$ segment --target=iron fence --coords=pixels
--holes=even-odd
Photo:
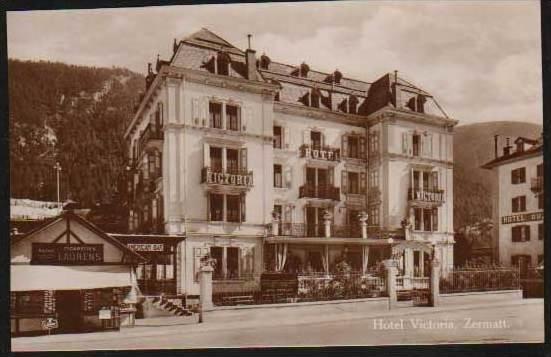
[[[518,267],[507,268],[503,267],[495,267],[490,269],[475,269],[469,268],[444,270],[440,279],[440,293],[447,293],[472,292],[479,291],[513,290],[520,289],[520,271]]]

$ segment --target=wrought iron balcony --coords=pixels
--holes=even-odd
[[[279,230],[278,234],[281,236],[302,237],[325,237],[325,224],[316,224],[294,223],[279,223]]]
[[[362,236],[362,231],[360,223],[358,223],[354,225],[332,225],[331,228],[331,237],[346,238],[361,238]]]
[[[414,202],[430,204],[435,204],[439,205],[444,203],[444,189],[432,189],[410,188],[408,191],[408,199],[410,202]]]
[[[203,167],[201,174],[201,183],[205,183],[209,185],[227,185],[234,186],[251,187],[254,185],[253,176],[253,171],[242,170],[238,169],[226,170],[219,168]]]
[[[340,149],[326,146],[320,146],[303,144],[300,148],[300,157],[304,157],[309,158],[321,160],[332,161],[340,161]]]
[[[531,191],[537,194],[540,193],[542,193],[544,190],[544,177],[542,176],[538,176],[531,179]]]
[[[328,185],[320,186],[313,185],[309,184],[305,184],[299,188],[299,198],[311,198],[328,199],[338,201],[340,201],[340,188]]]

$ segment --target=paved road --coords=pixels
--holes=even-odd
[[[199,325],[190,322],[183,325],[138,327],[115,332],[72,335],[44,336],[12,339],[12,350],[17,351],[95,349],[151,349],[217,347],[293,346],[367,345],[406,344],[473,343],[532,342],[544,342],[543,300],[540,304],[512,305],[497,307],[479,307],[475,309],[432,312],[430,308],[423,310],[415,309],[413,314],[349,319],[342,321],[310,321],[287,326],[282,320],[273,324],[256,322],[232,324],[230,328],[223,328],[228,324],[212,321]]]

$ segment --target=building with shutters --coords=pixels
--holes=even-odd
[[[175,43],[171,60],[157,60],[155,72],[150,66],[146,82],[146,91],[125,133],[131,159],[129,187],[131,212],[128,226],[135,234],[181,235],[186,237],[178,246],[174,266],[178,271],[177,292],[189,294],[198,294],[197,274],[200,258],[208,254],[217,261],[214,281],[241,281],[264,271],[331,272],[341,260],[346,260],[353,270],[364,271],[391,254],[391,245],[407,238],[438,246],[437,252],[446,266],[453,266],[453,127],[458,123],[446,115],[432,95],[393,73],[384,75],[373,83],[347,78],[339,71],[324,73],[311,69],[305,62],[295,66],[272,61],[265,53],[258,57],[253,49],[240,50],[207,29],[201,30]],[[423,274],[424,257],[422,252],[407,248],[400,261],[403,275]]]
[[[525,274],[528,268],[543,265],[544,251],[544,190],[543,137],[536,139],[517,137],[512,146],[508,137],[499,156],[500,137],[495,135],[495,158],[481,167],[491,170],[494,176],[494,182],[492,195],[493,201],[493,218],[494,224],[493,235],[493,255],[495,260],[506,266],[520,266],[521,273]]]

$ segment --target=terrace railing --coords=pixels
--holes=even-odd
[[[508,290],[515,290],[520,289],[520,269],[516,267],[507,268],[503,267],[496,267],[487,269],[453,269],[444,271],[440,280],[440,293],[453,293],[466,292],[485,291]]]

